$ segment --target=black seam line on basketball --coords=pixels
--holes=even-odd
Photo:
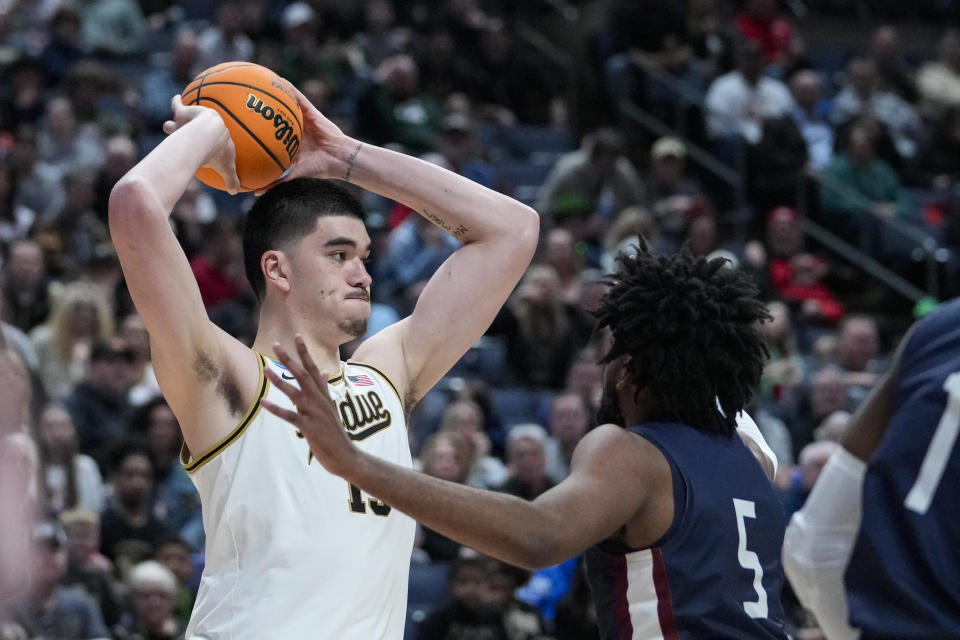
[[[211,102],[218,105],[240,126],[244,129],[257,144],[263,149],[282,171],[286,171],[287,167],[284,166],[280,161],[259,139],[250,129],[221,102],[213,98],[200,98],[198,95],[197,104],[199,104],[202,100]]]
[[[281,104],[286,109],[290,112],[291,117],[296,121],[302,132],[302,124],[296,115],[294,110],[289,107],[282,99],[271,93],[259,87],[244,83],[232,81],[211,81],[202,85],[208,87],[218,85],[230,85],[243,87],[257,91],[272,98]]]
[[[243,63],[241,64],[233,65],[210,73],[204,72],[193,79],[187,86],[199,80],[201,84],[196,88],[184,93],[181,98],[184,98],[194,91],[198,91],[198,99],[200,90],[204,86],[206,78],[232,69],[254,67],[259,66],[253,63]]]
[[[359,433],[354,433],[348,432],[349,438],[354,441],[358,441],[363,440],[388,427],[392,424],[392,418],[388,416],[384,421],[373,426]]]
[[[251,406],[251,410],[238,427],[216,446],[191,463],[191,464],[184,469],[189,473],[197,469],[224,449],[241,435],[246,429],[259,412],[262,400],[268,387],[268,381],[261,368],[261,384],[257,399]],[[261,367],[266,366],[261,359]]]

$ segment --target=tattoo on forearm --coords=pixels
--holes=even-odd
[[[460,223],[455,230],[440,217],[424,209],[423,214],[427,219],[454,236],[459,239],[463,238],[464,234],[468,233],[469,229]]]
[[[349,182],[350,180],[351,174],[355,164],[355,161],[364,143],[360,142],[348,158],[348,166],[347,170],[345,174],[345,181]]]

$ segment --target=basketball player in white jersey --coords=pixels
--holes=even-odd
[[[303,145],[287,178],[260,197],[247,217],[244,246],[247,274],[260,301],[259,330],[250,349],[209,322],[194,278],[167,216],[200,166],[215,168],[233,191],[238,187],[232,141],[222,120],[214,111],[173,101],[174,119],[163,127],[170,135],[115,185],[110,200],[110,229],[133,300],[150,333],[153,361],[160,387],[182,426],[185,443],[182,459],[201,495],[206,536],[206,565],[186,638],[245,640],[304,639],[369,640],[402,638],[405,618],[407,575],[414,534],[414,520],[331,474],[310,457],[308,445],[293,426],[260,409],[262,399],[290,409],[294,405],[267,380],[266,369],[281,379],[290,377],[272,357],[275,343],[293,352],[297,333],[329,378],[329,394],[351,440],[364,451],[406,468],[412,466],[404,418],[413,406],[481,336],[522,275],[536,247],[539,228],[534,210],[427,162],[348,138],[297,92],[304,119]],[[429,281],[411,315],[360,344],[351,362],[340,362],[338,346],[364,334],[370,309],[371,278],[363,265],[371,249],[358,201],[334,182],[317,178],[345,180],[411,207],[464,243]]]

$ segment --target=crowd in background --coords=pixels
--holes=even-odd
[[[773,318],[762,326],[771,356],[750,411],[781,462],[775,483],[788,513],[800,507],[853,412],[885,370],[889,350],[911,318],[932,307],[933,299],[915,306],[805,235],[804,220],[815,220],[841,238],[863,238],[871,255],[911,277],[921,270],[910,248],[888,233],[890,219],[930,234],[946,249],[939,298],[956,293],[954,207],[960,168],[960,33],[947,29],[926,58],[907,57],[895,26],[878,27],[867,46],[832,58],[804,41],[801,13],[831,11],[839,22],[872,12],[907,10],[880,2],[779,3],[774,0],[602,0],[562,3],[467,0],[238,0],[40,0],[0,4],[0,234],[2,335],[0,464],[5,491],[25,498],[23,521],[35,524],[28,549],[32,579],[0,612],[0,638],[103,638],[152,640],[182,638],[203,564],[203,530],[198,497],[179,459],[181,439],[177,420],[161,396],[151,366],[149,337],[128,296],[106,226],[111,186],[160,140],[170,101],[203,68],[228,60],[253,60],[279,72],[352,136],[413,154],[534,205],[542,217],[539,254],[488,332],[420,404],[409,420],[411,447],[424,474],[533,499],[565,477],[577,441],[592,428],[602,389],[603,340],[595,334],[592,314],[617,254],[642,241],[655,249],[721,257],[755,276]],[[410,638],[588,639],[597,633],[579,558],[531,575],[478,555],[426,528],[419,530],[411,574]],[[253,196],[230,197],[193,183],[170,217],[214,322],[249,345],[256,330],[257,305],[243,274],[242,217]],[[427,279],[457,246],[456,240],[401,204],[362,193],[373,248],[371,334],[409,313]],[[744,178],[740,195],[692,160],[693,144]],[[633,108],[679,126],[682,134],[652,135],[630,114]],[[801,636],[816,637],[816,623],[785,593],[793,626]],[[951,3],[911,3],[920,16],[953,20]]]

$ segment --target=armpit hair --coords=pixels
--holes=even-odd
[[[225,371],[221,369],[205,351],[199,351],[196,355],[193,365],[194,371],[202,381],[215,384],[216,392],[225,402],[231,414],[241,416],[244,411],[240,390],[236,380]]]

